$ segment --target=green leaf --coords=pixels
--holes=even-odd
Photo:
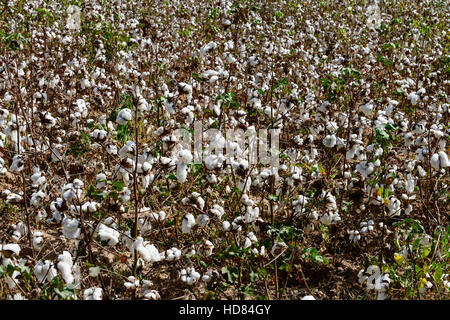
[[[73,289],[64,288],[62,291],[57,288],[55,288],[54,291],[61,299],[66,299],[72,296],[74,293]]]
[[[438,265],[440,266],[437,266],[435,271],[433,275],[433,277],[435,284],[438,284],[440,281],[443,273],[442,266]]]
[[[113,181],[111,184],[113,188],[117,191],[122,191],[124,188],[124,183],[121,181]]]

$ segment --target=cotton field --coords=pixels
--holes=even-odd
[[[211,0],[75,1],[10,0],[1,5],[0,29],[0,299],[55,300],[263,299],[314,300],[450,299],[449,242],[450,35],[448,2],[435,0],[313,1]]]

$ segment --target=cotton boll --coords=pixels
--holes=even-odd
[[[360,110],[364,113],[365,116],[367,116],[371,114],[373,109],[374,108],[372,104],[368,103],[360,106]]]
[[[206,214],[199,214],[197,217],[197,222],[200,227],[205,227],[208,223],[210,219],[208,215]]]
[[[200,279],[200,275],[199,273],[195,271],[194,267],[189,267],[185,269],[182,269],[180,273],[180,278],[181,280],[189,285],[191,285],[195,283]]]
[[[125,282],[124,285],[126,288],[127,289],[131,289],[131,290],[135,289],[140,286],[140,281],[133,276],[130,276],[126,279],[129,280]]]
[[[82,229],[78,228],[79,225],[79,221],[75,218],[64,217],[63,222],[62,221],[63,226],[63,230],[62,232],[64,236],[68,239],[76,239],[80,236],[81,230]]]
[[[374,170],[374,164],[370,162],[365,161],[361,161],[356,167],[357,171],[360,172],[363,177],[367,179],[369,176]]]
[[[185,182],[187,175],[187,164],[189,164],[192,160],[192,155],[190,151],[186,150],[180,150],[177,155],[177,169],[176,174],[178,182],[181,183]]]
[[[360,225],[361,229],[360,232],[364,234],[374,230],[374,221],[372,220],[370,220],[366,222],[361,222]]]
[[[57,276],[57,272],[55,268],[54,267],[52,262],[46,259],[43,263],[42,260],[39,260],[34,269],[34,273],[39,283],[44,283],[44,281],[49,282],[53,280],[53,278]]]
[[[109,155],[116,155],[118,151],[117,147],[116,146],[112,144],[108,144],[106,147],[106,150]]]
[[[135,143],[132,141],[127,141],[123,147],[119,150],[119,153],[120,159],[131,158],[135,159],[136,148]]]
[[[28,233],[28,227],[21,221],[16,224],[12,224],[12,228],[14,229],[12,236],[12,237],[15,241],[19,241],[24,235]]]
[[[67,251],[63,251],[63,254],[62,254],[58,256],[58,260],[57,269],[61,272],[63,280],[68,284],[72,284],[74,281],[74,277],[72,273],[72,267],[73,265],[72,258],[71,254]]]
[[[297,213],[301,214],[305,212],[305,207],[307,203],[308,202],[306,197],[302,195],[299,195],[296,201],[295,199],[292,204],[296,207],[295,208],[296,213]]]
[[[191,229],[195,224],[196,222],[194,217],[192,214],[188,213],[189,214],[186,214],[182,221],[182,232],[185,233],[190,233]]]
[[[143,297],[148,300],[159,300],[161,298],[160,295],[157,290],[145,289],[143,292]]]
[[[0,257],[7,257],[18,256],[21,250],[20,246],[18,244],[12,243],[11,243],[4,245],[0,245],[0,253],[1,253]]]
[[[121,125],[126,125],[128,122],[132,120],[132,114],[130,109],[127,108],[121,109],[117,115],[116,122]]]
[[[395,197],[393,196],[389,198],[389,202],[387,206],[388,210],[389,210],[388,215],[390,217],[399,216],[400,214],[401,202]]]
[[[359,235],[359,231],[355,230],[351,230],[350,232],[349,230],[349,240],[352,242],[356,242],[360,240],[361,238],[360,233]]]
[[[15,155],[13,158],[12,162],[9,169],[11,173],[12,172],[19,172],[23,170],[25,164],[22,158],[23,157],[19,155]]]
[[[320,219],[320,222],[325,225],[331,225],[336,223],[340,221],[341,219],[338,213],[326,212],[328,213],[323,214]]]
[[[119,239],[120,233],[112,228],[109,227],[102,223],[100,223],[98,229],[98,234],[101,240],[103,241],[107,241],[109,246],[115,246],[118,242],[119,244]]]
[[[408,193],[412,193],[414,192],[415,184],[415,177],[410,174],[408,174],[408,180],[406,182],[405,188],[407,192]]]
[[[177,248],[173,247],[173,248],[167,250],[166,253],[166,259],[169,261],[179,260],[181,256],[181,250],[180,250]]]
[[[103,293],[102,288],[98,288],[92,287],[85,290],[84,289],[83,295],[83,299],[86,300],[102,300]]]
[[[47,213],[45,209],[43,208],[39,208],[39,210],[38,208],[36,212],[35,219],[36,223],[38,223],[43,220],[47,217]]]
[[[207,270],[202,277],[202,281],[207,282],[207,283],[213,281],[211,280],[216,279],[220,277],[220,274],[215,270]]]
[[[144,242],[142,237],[138,237],[135,242],[134,241],[133,247],[144,260],[144,261],[149,262],[157,262],[161,260],[162,259],[161,255],[158,251],[154,245]]]
[[[203,244],[201,249],[201,253],[206,257],[211,256],[213,254],[214,246],[212,242],[208,240],[205,240]]]
[[[33,234],[33,239],[32,244],[34,249],[39,250],[41,250],[43,242],[43,236],[42,232],[38,231],[35,231]]]
[[[98,173],[96,177],[96,188],[99,189],[100,189],[106,186],[107,182],[107,178],[105,174],[103,173]]]
[[[226,221],[223,221],[222,226],[224,230],[224,231],[229,232],[227,231],[231,231],[231,226],[230,222]]]
[[[217,46],[218,45],[214,42],[209,42],[209,43],[203,46],[200,50],[200,60],[204,58],[207,52],[211,50],[216,48]]]
[[[408,100],[410,100],[410,101],[413,106],[416,105],[420,97],[416,93],[412,93],[407,96]]]
[[[450,166],[450,161],[449,163],[448,157],[446,153],[442,151],[440,151],[439,153],[438,151],[439,161],[439,167],[441,168],[445,168]]]
[[[336,144],[336,142],[337,140],[335,135],[327,135],[322,141],[325,146],[329,148],[333,148]]]
[[[286,250],[288,246],[283,242],[276,242],[273,246],[271,250],[271,252],[272,256],[276,257],[281,254]]]
[[[219,220],[220,220],[224,213],[224,209],[220,206],[218,204],[214,204],[212,208],[212,209],[209,210],[211,214],[215,215]]]

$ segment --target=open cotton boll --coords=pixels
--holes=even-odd
[[[300,299],[303,300],[316,300],[313,296],[309,295],[307,295],[302,298]]]
[[[118,151],[117,146],[116,146],[112,144],[108,144],[107,146],[106,144],[106,150],[109,155],[116,155]]]
[[[180,250],[177,248],[173,247],[173,248],[167,250],[166,253],[166,260],[171,261],[175,260],[179,260],[181,256],[181,250]]]
[[[212,255],[213,253],[214,247],[215,247],[211,241],[207,240],[205,240],[202,245],[201,250],[200,250],[202,254],[203,255],[207,257]]]
[[[13,158],[12,162],[9,169],[10,172],[19,172],[23,170],[25,164],[23,160],[21,155],[15,155]]]
[[[247,206],[246,211],[244,218],[245,218],[245,222],[249,224],[254,222],[258,219],[259,215],[259,207],[257,206]]]
[[[180,273],[180,277],[181,281],[182,281],[188,284],[188,285],[192,285],[193,284],[199,280],[201,276],[199,275],[201,274],[196,271],[195,271],[194,267],[189,267],[185,269],[182,269]]]
[[[209,43],[200,48],[200,60],[203,59],[207,52],[211,50],[216,48],[217,46],[218,45],[214,42],[209,42]]]
[[[351,230],[347,233],[349,233],[349,240],[352,242],[356,242],[360,240],[361,238],[361,234],[360,236],[359,231],[355,230]]]
[[[430,159],[430,163],[432,167],[436,170],[440,170],[441,168],[445,168],[450,166],[450,161],[449,163],[448,157],[446,153],[442,151],[439,152],[434,154],[433,154],[431,158]]]
[[[328,212],[324,214],[323,214],[320,219],[319,221],[323,224],[326,225],[331,225],[336,223],[340,221],[341,219],[339,214],[338,213]]]
[[[308,202],[307,198],[303,195],[299,195],[296,201],[295,199],[292,204],[296,207],[295,208],[296,213],[297,213],[301,214],[305,212],[305,207]]]
[[[358,274],[358,280],[360,284],[366,282],[366,288],[369,290],[375,290],[377,293],[377,300],[383,300],[387,297],[385,293],[389,285],[390,281],[389,274],[381,274],[379,266],[374,265],[370,265],[365,272],[364,269],[360,270]]]
[[[275,242],[275,243],[272,248],[271,251],[272,256],[276,257],[280,255],[285,252],[288,246],[283,242]]]
[[[182,232],[185,233],[190,233],[192,227],[196,224],[196,220],[194,216],[190,213],[189,213],[185,215],[182,221]]]
[[[359,109],[363,112],[365,116],[367,116],[371,114],[374,108],[372,104],[368,103],[366,104],[361,105]]]
[[[144,299],[149,300],[158,300],[161,298],[159,292],[156,290],[147,288],[143,288],[143,292],[142,294],[144,298]],[[146,281],[145,279],[144,281]]]
[[[231,231],[231,225],[229,221],[223,221],[222,226],[224,231],[229,232],[227,231]]]
[[[101,240],[104,241],[108,241],[108,245],[110,246],[114,246],[119,242],[119,238],[120,234],[118,231],[111,228],[102,223],[100,223],[98,229],[98,234]]]
[[[210,219],[208,215],[206,214],[199,214],[196,219],[199,226],[201,227],[205,227],[208,223]]]
[[[33,239],[32,244],[34,249],[39,250],[41,250],[43,242],[43,233],[39,231],[35,231],[33,234]]]
[[[72,258],[71,254],[67,251],[63,251],[63,254],[59,255],[58,257],[58,261],[57,268],[60,272],[62,276],[62,277],[66,284],[73,284],[74,280],[74,277],[72,273],[72,267],[73,265]]]
[[[409,174],[408,173],[407,178],[408,178],[405,185],[405,190],[406,188],[407,193],[412,193],[414,192],[415,184],[415,177],[413,175]]]
[[[212,208],[209,211],[210,213],[214,215],[220,220],[224,213],[224,209],[219,205],[218,204],[214,204]]]
[[[106,186],[107,184],[107,178],[105,174],[103,173],[98,173],[96,177],[96,188],[99,189],[100,189]]]
[[[2,245],[0,243],[0,257],[2,258],[7,257],[18,256],[21,250],[20,246],[18,244],[12,243],[8,243],[10,244]]]
[[[179,183],[184,183],[187,177],[187,168],[188,170],[187,164],[191,162],[192,160],[192,155],[190,151],[186,150],[180,150],[177,155],[177,165],[176,176]]]
[[[95,212],[100,208],[100,204],[94,201],[87,201],[81,206],[81,210],[84,212],[91,213]]]
[[[387,206],[388,210],[389,210],[388,215],[390,217],[399,216],[400,214],[401,207],[401,203],[399,199],[398,200],[395,196],[391,196],[389,199],[389,202]]]
[[[63,227],[63,231],[62,231],[64,236],[69,239],[75,239],[79,237],[81,232],[81,228],[78,228],[79,224],[79,221],[75,218],[64,217],[63,222],[62,221]]]
[[[102,288],[91,287],[83,291],[83,299],[86,300],[102,300],[103,295],[103,291]]]
[[[327,135],[322,141],[325,146],[329,148],[333,148],[336,144],[337,140],[335,135]]]
[[[24,235],[28,233],[28,227],[21,221],[16,224],[13,224],[11,225],[14,230],[12,236],[12,237],[15,241],[19,241]]]
[[[125,282],[124,285],[127,289],[135,289],[135,288],[140,286],[140,281],[133,276],[130,276],[126,279],[129,280]]]
[[[126,125],[128,122],[132,120],[132,112],[130,109],[127,108],[121,109],[117,115],[116,122],[121,125]]]
[[[49,282],[53,280],[53,278],[57,276],[57,271],[54,267],[53,263],[51,261],[47,260],[43,261],[39,260],[34,269],[34,273],[39,283],[43,283],[44,281]]]
[[[417,93],[412,93],[408,95],[407,98],[411,103],[413,106],[416,105],[420,97],[419,96]]]
[[[36,223],[38,223],[43,220],[47,217],[47,213],[45,209],[43,208],[38,208],[36,212],[35,219]]]
[[[132,141],[127,141],[123,147],[119,150],[119,155],[121,160],[127,158],[134,158],[135,156],[136,150],[135,143]]]
[[[361,222],[360,225],[361,229],[360,232],[363,233],[367,233],[374,230],[374,221],[372,220],[370,220],[366,222]]]
[[[370,162],[365,161],[361,161],[356,167],[356,170],[361,173],[362,176],[367,179],[369,176],[374,170],[374,164]]]
[[[162,258],[161,255],[155,246],[151,244],[146,244],[148,243],[144,242],[142,237],[138,237],[135,242],[134,241],[133,247],[144,260],[144,261],[149,262],[156,262],[161,261]]]

